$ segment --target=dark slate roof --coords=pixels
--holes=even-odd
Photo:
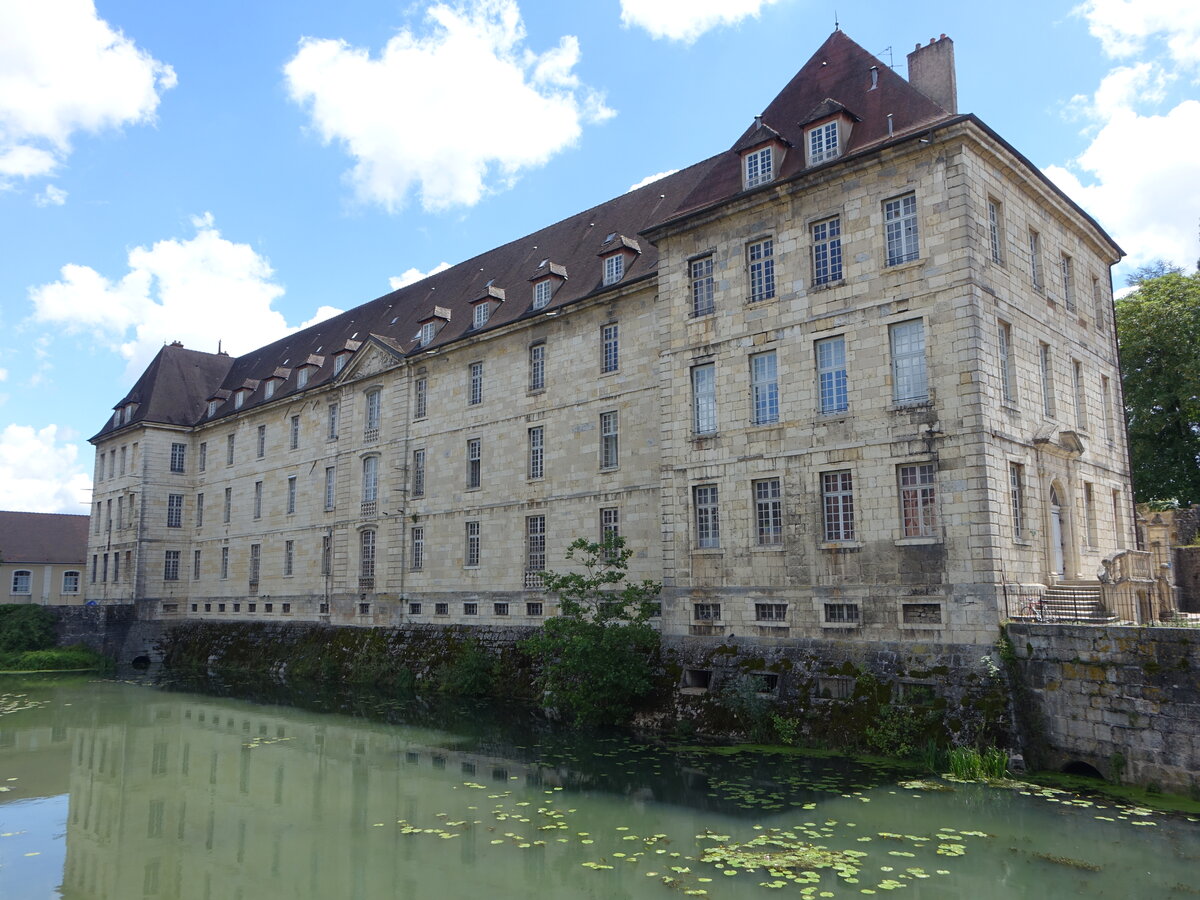
[[[0,560],[7,564],[46,564],[83,565],[86,558],[89,516],[79,515],[0,511]]]
[[[307,387],[318,387],[332,379],[336,351],[373,336],[406,356],[430,351],[479,332],[472,328],[471,303],[485,296],[489,284],[509,297],[493,311],[484,331],[544,315],[602,292],[614,292],[655,274],[658,256],[654,243],[626,238],[742,193],[740,158],[732,149],[485,253],[234,359],[171,347],[164,347],[130,394],[141,402],[134,420],[193,425],[207,420],[206,399],[218,398],[215,420],[235,412],[230,392],[290,368],[291,374],[276,387],[272,402],[298,392],[296,368],[313,361]],[[954,118],[839,31],[829,38],[733,147],[770,138],[803,148],[802,119],[827,101],[853,111],[857,121],[843,157]],[[541,260],[552,260],[550,272],[568,276],[545,309],[533,311],[529,272],[538,273]],[[598,254],[612,251],[617,245],[638,251],[615,286],[603,286]],[[436,316],[448,319],[428,347],[417,347],[419,324]],[[788,152],[776,181],[802,173],[805,153],[798,149]],[[257,386],[242,405],[244,410],[266,401],[265,387]],[[878,87],[870,91],[870,68],[878,68]],[[888,135],[886,114],[893,114],[893,135]],[[605,247],[605,239],[611,233],[622,237]],[[96,437],[116,431],[110,422]]]

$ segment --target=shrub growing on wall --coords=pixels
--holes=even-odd
[[[14,604],[12,605],[0,605],[0,653],[12,653],[53,648],[56,644],[55,623],[55,614],[45,607],[27,604]]]

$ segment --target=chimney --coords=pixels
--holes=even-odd
[[[938,39],[931,39],[928,45],[917,44],[915,50],[907,56],[908,68],[908,82],[951,114],[957,114],[957,93],[953,41],[943,33]]]

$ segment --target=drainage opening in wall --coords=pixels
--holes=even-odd
[[[1061,769],[1062,773],[1070,775],[1081,776],[1101,780],[1105,780],[1101,772],[1091,765],[1085,762],[1078,760],[1072,760],[1063,765]]]

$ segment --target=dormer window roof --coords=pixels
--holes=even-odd
[[[761,116],[755,118],[754,125],[733,148],[741,157],[743,189],[747,189],[774,181],[781,165],[786,149],[790,144],[773,128],[765,123]]]
[[[624,235],[614,232],[607,237],[598,255],[603,259],[603,271],[602,284],[606,286],[615,284],[621,281],[630,264],[640,252],[640,246],[637,241]]]
[[[483,327],[488,321],[491,315],[505,299],[505,292],[502,288],[494,287],[494,279],[488,281],[482,293],[470,302],[472,306],[472,327],[477,329]]]
[[[297,368],[296,372],[297,376],[297,387],[302,388],[306,387],[310,379],[311,373],[319,369],[324,362],[324,357],[314,354],[310,354],[306,358]]]
[[[813,166],[835,159],[842,155],[848,142],[853,123],[860,120],[840,103],[827,97],[823,102],[813,109],[801,123],[805,137],[806,166]]]
[[[567,271],[565,266],[552,262],[547,257],[541,263],[529,279],[533,284],[533,298],[532,309],[537,310],[545,308],[549,303],[557,286],[567,280]]]
[[[419,320],[420,329],[415,338],[419,346],[424,347],[431,343],[440,329],[451,320],[451,311],[445,307],[435,306],[431,315]]]
[[[346,341],[344,345],[334,353],[333,359],[334,363],[334,375],[340,373],[353,353],[361,346],[361,342],[351,339]]]

